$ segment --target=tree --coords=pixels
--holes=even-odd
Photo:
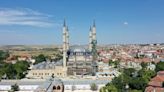
[[[150,80],[150,79],[156,75],[156,73],[154,71],[150,70],[140,69],[142,70],[138,71],[138,76],[134,78],[132,78],[129,84],[131,89],[143,90],[143,92],[147,84]]]
[[[144,90],[147,84],[147,82],[144,78],[138,77],[140,78],[133,78],[132,81],[130,81],[129,85],[131,89],[142,90]]]
[[[107,86],[114,85],[117,89],[119,92],[123,91],[121,90],[124,89],[124,85],[126,84],[124,79],[122,78],[124,78],[123,75],[121,75],[119,76],[114,78],[111,83],[107,84]]]
[[[17,79],[20,79],[25,77],[25,73],[28,69],[29,65],[30,66],[28,62],[26,61],[17,61],[14,65],[14,67],[17,73],[16,76]]]
[[[1,62],[0,67],[0,77],[1,79],[3,75],[4,76],[6,72],[5,69],[6,71],[5,67],[6,69],[5,65],[6,63],[5,62]]]
[[[94,83],[93,83],[90,85],[90,89],[93,91],[97,91],[98,90],[98,86]]]
[[[99,90],[101,90],[109,92],[118,92],[117,88],[113,85],[112,84],[109,86],[107,86]]]
[[[127,68],[129,69],[122,69],[122,74],[119,76],[114,78],[114,79],[99,91],[103,92],[107,92],[103,90],[105,90],[112,89],[115,87],[117,90],[116,92],[124,92],[125,91],[125,87],[128,83],[129,87],[129,90],[127,91],[132,92],[140,92],[144,91],[144,90],[146,87],[151,78],[157,74],[154,71],[150,70],[148,70],[144,69],[144,68],[138,71],[132,68]],[[110,92],[114,92],[116,91],[108,91]],[[136,74],[135,76],[133,75]],[[131,91],[132,90],[134,91]]]
[[[12,85],[11,86],[11,90],[14,91],[19,91],[19,86],[16,84]]]
[[[36,64],[40,63],[44,61],[46,61],[46,57],[42,54],[38,55],[36,58],[35,56],[35,60],[36,60],[34,64]]]
[[[141,90],[130,90],[130,92],[144,92]]]
[[[73,84],[71,89],[72,91],[76,90],[76,86],[74,85]]]
[[[58,61],[56,60],[61,60],[63,57],[61,53],[57,53],[59,54],[56,54],[56,59],[54,60]]]
[[[142,61],[141,65],[143,69],[146,69],[147,67],[147,63],[143,62]]]
[[[164,69],[164,62],[158,62],[156,66],[156,67],[155,71],[158,72],[159,71],[163,71]]]
[[[114,66],[114,68],[117,68],[119,64],[119,61],[114,61],[110,60],[109,63],[109,65]]]
[[[16,73],[17,73],[13,65],[14,64],[5,64],[5,72],[7,76],[8,79],[15,79],[16,77]]]
[[[6,77],[4,78],[13,79],[20,79],[25,77],[26,73],[27,69],[28,71],[29,63],[26,61],[18,61],[14,64],[6,63],[1,63],[0,70],[0,77],[2,78]]]
[[[0,50],[0,61],[1,61],[7,58],[8,56],[9,58],[9,52],[7,52]]]
[[[131,76],[132,77],[136,70],[133,68],[127,68],[129,69],[124,69],[125,76],[126,75]]]

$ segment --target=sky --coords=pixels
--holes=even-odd
[[[98,44],[125,44],[148,43],[164,43],[164,0],[0,0],[0,45],[49,45],[62,44],[62,28],[64,19],[66,19],[66,22],[69,28],[70,38],[70,44],[88,44],[89,38],[89,29],[93,24],[93,20],[95,20],[96,24],[97,38]]]

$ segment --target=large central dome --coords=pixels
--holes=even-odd
[[[82,46],[71,46],[69,51],[72,52],[84,52],[82,53],[86,52],[89,52],[89,50]]]

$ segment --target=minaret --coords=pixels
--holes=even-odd
[[[66,42],[67,46],[66,47],[68,52],[69,48],[69,30],[67,25],[66,36]]]
[[[63,67],[66,67],[66,63],[67,59],[66,60],[67,56],[67,28],[65,20],[64,19],[63,30]]]
[[[97,59],[97,45],[96,32],[96,28],[95,21],[93,21],[92,34],[92,49],[93,61],[96,61]]]
[[[92,39],[93,41],[97,41],[96,38],[96,27],[95,20],[93,21],[92,34]]]
[[[89,37],[89,51],[92,51],[92,28],[90,26]]]

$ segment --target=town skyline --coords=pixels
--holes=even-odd
[[[10,0],[6,0],[4,1],[0,1],[0,45],[51,45],[62,44],[62,27],[64,19],[65,18],[69,28],[70,38],[70,44],[89,44],[89,27],[92,26],[94,19],[96,21],[97,37],[98,44],[143,44],[160,43],[164,43],[162,39],[164,39],[163,35],[164,33],[164,26],[163,28],[164,20],[164,15],[163,11],[164,7],[163,5],[164,1],[160,0],[156,1],[152,0],[144,0],[146,1],[140,0],[132,1],[128,0],[124,1],[118,0],[114,0],[106,1],[108,0],[100,1],[97,0],[93,2],[91,0],[87,2],[72,0],[70,2],[65,0],[60,0],[62,1],[57,0],[39,1],[41,2],[35,1],[28,1],[16,0],[14,3]]]

